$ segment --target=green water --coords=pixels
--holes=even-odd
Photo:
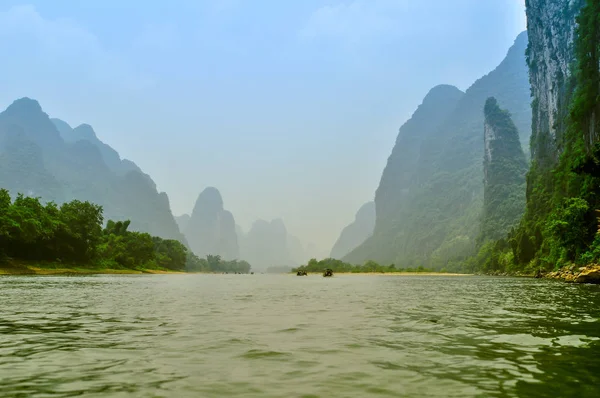
[[[600,286],[570,285],[551,281],[513,278],[338,275],[332,278],[273,275],[158,275],[144,276],[0,277],[0,397],[395,397],[600,397]]]

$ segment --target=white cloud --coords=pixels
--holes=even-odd
[[[69,74],[74,78],[82,78],[100,84],[115,83],[133,89],[146,87],[152,83],[150,79],[137,71],[131,63],[127,62],[126,58],[106,49],[95,35],[86,29],[67,19],[46,19],[31,5],[14,6],[6,11],[0,11],[0,51],[9,48],[18,50],[18,55],[9,60],[18,68],[21,63],[45,76],[53,71]],[[6,54],[15,53],[12,51],[1,51]]]

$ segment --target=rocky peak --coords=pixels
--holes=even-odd
[[[235,228],[235,221],[233,216],[229,211],[225,210],[222,197],[219,191],[213,187],[208,187],[201,192],[196,202],[192,213],[183,232],[193,252],[197,255],[201,257],[208,255],[219,255],[224,258],[230,260],[239,258],[239,249],[238,240]]]
[[[78,139],[83,139],[87,140],[91,142],[96,142],[98,139],[94,130],[89,124],[82,124],[80,125],[74,129],[75,136],[80,138]]]
[[[212,187],[208,187],[202,191],[198,197],[193,210],[193,214],[206,213],[212,213],[224,210],[223,209],[223,201],[222,197],[220,193],[217,188]]]
[[[27,97],[23,97],[14,101],[13,103],[6,108],[5,113],[8,115],[13,115],[30,116],[37,113],[44,113],[38,101]]]
[[[46,113],[44,113],[38,101],[26,97],[14,101],[4,112],[0,113],[0,135],[2,132],[3,126],[16,125],[20,126],[25,134],[34,142],[44,149],[50,149],[54,151],[62,145],[63,141],[58,131]]]

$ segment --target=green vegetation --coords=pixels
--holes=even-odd
[[[521,148],[518,131],[512,120],[509,112],[500,108],[495,98],[491,97],[486,101],[484,109],[485,122],[484,135],[484,145],[485,149],[484,162],[484,197],[481,227],[479,242],[503,238],[519,221],[523,214],[525,205],[525,177],[527,170],[527,164],[525,156]]]
[[[120,157],[116,151],[98,139],[90,126],[83,125],[73,129],[66,123],[49,117],[35,100],[23,98],[16,101],[0,114],[0,186],[14,193],[21,192],[29,196],[40,197],[43,202],[53,201],[58,205],[74,200],[88,201],[102,206],[105,219],[122,220],[131,219],[131,229],[142,231],[167,239],[176,239],[185,244],[185,240],[177,226],[171,212],[167,195],[158,192],[153,181],[133,163]]]
[[[560,128],[557,134],[555,147],[547,145],[548,135],[537,133],[532,136],[531,147],[552,149],[535,152],[527,179],[527,201],[525,214],[517,228],[509,233],[507,238],[484,246],[478,260],[471,260],[467,266],[482,265],[485,271],[492,264],[497,271],[509,271],[520,270],[528,272],[557,269],[570,263],[587,264],[600,261],[600,241],[596,217],[594,210],[600,208],[600,50],[600,2],[588,0],[579,15],[574,49],[576,62],[571,68],[573,72],[567,85],[569,89],[564,91],[556,116],[566,115],[555,123]],[[536,115],[538,103],[534,98],[533,107]],[[536,66],[530,62],[533,74]]]
[[[240,261],[236,260],[228,261],[223,260],[219,255],[207,255],[206,258],[199,258],[193,254],[189,253],[186,268],[187,272],[225,273],[241,273],[245,274],[250,272],[251,265],[245,261]]]
[[[146,233],[129,231],[130,221],[108,221],[104,229],[102,206],[76,200],[58,206],[54,202],[42,203],[39,198],[26,197],[19,193],[13,202],[7,189],[0,189],[0,263],[22,263],[39,265],[43,268],[105,270],[152,270],[206,272],[227,272],[248,273],[251,265],[244,261],[224,261],[218,256],[209,255],[206,259],[200,259],[192,253],[179,241],[154,237]]]
[[[433,89],[410,119],[401,128],[394,148],[389,158],[375,196],[377,212],[374,233],[365,242],[342,259],[347,262],[361,264],[370,259],[383,264],[393,263],[412,268],[419,266],[437,270],[444,269],[459,271],[465,260],[477,252],[484,198],[482,153],[484,117],[482,110],[487,99],[492,96],[510,112],[524,143],[528,140],[531,127],[530,87],[524,53],[528,40],[526,34],[521,34],[503,61],[495,70],[478,80],[464,93],[453,87],[443,86]]]
[[[92,267],[111,269],[159,269],[180,271],[185,269],[187,254],[187,249],[180,242],[153,237],[146,233],[127,231],[130,221],[108,222],[104,230],[102,207],[91,203],[75,200],[58,206],[53,202],[42,204],[39,198],[26,197],[19,193],[13,202],[8,191],[0,188],[0,257],[4,262],[15,260],[32,263],[55,263],[65,267],[87,265]]]
[[[328,258],[319,261],[315,259],[311,259],[308,264],[292,269],[292,272],[304,271],[309,272],[322,272],[326,269],[331,269],[335,273],[390,273],[413,272],[433,272],[435,271],[420,266],[416,268],[398,268],[393,264],[386,266],[381,265],[373,261],[368,261],[361,265],[355,265],[332,258]],[[445,270],[440,271],[445,273]]]

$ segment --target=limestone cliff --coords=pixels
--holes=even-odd
[[[569,78],[571,74],[571,67],[574,60],[574,43],[576,24],[576,17],[586,0],[527,0],[526,7],[529,41],[527,52],[532,98],[532,121],[531,156],[541,168],[550,168],[557,162],[559,152],[557,145],[564,133],[569,102],[572,89],[569,84]]]
[[[581,209],[600,209],[598,149],[595,145],[598,139],[596,131],[600,130],[600,72],[600,24],[598,20],[600,13],[600,3],[596,0],[528,0],[526,4],[529,38],[527,57],[530,74],[533,116],[531,146],[531,166],[527,176],[526,210],[517,230],[510,238],[511,248],[516,263],[522,267],[544,267],[549,269],[564,261],[580,261],[576,257],[592,249],[597,230],[596,221],[592,211],[584,211],[577,221],[565,214],[573,214],[575,205]],[[595,255],[588,253],[587,261],[593,261]],[[568,226],[564,231],[557,225]]]

